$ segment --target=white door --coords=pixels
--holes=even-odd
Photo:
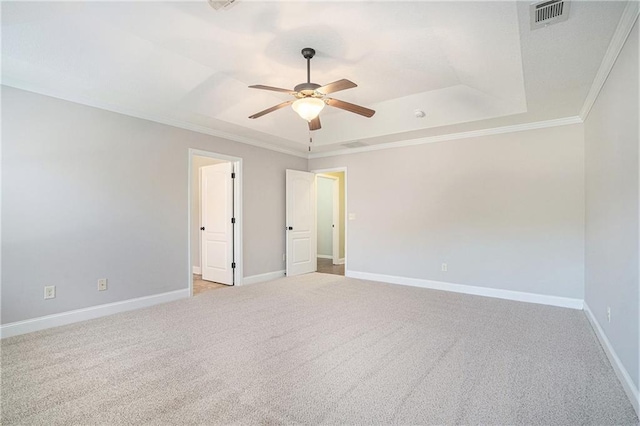
[[[202,279],[229,285],[233,285],[233,226],[232,222],[233,212],[233,196],[232,163],[228,162],[200,168],[201,178],[201,257],[201,263]]]
[[[287,229],[286,250],[286,275],[291,276],[317,271],[316,203],[315,184],[315,175],[311,173],[293,170],[286,170],[286,225]]]

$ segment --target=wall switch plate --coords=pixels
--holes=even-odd
[[[611,309],[608,305],[607,310],[607,319],[610,324],[611,321]]]
[[[448,268],[447,263],[442,263],[441,267],[441,271],[446,272],[447,272]]]
[[[99,279],[98,282],[98,289],[99,291],[103,291],[107,290],[107,280],[106,278],[104,279]]]
[[[55,286],[45,286],[44,289],[44,299],[50,299],[55,298]]]
[[[282,260],[285,261],[286,261],[286,254],[283,254],[282,256]]]
[[[354,213],[349,213],[348,216],[348,220],[355,220],[356,218],[356,214]]]

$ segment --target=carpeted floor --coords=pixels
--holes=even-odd
[[[311,274],[247,286],[224,288],[181,301],[2,340],[2,424],[227,424],[231,423],[430,424],[534,424],[560,425],[583,424],[609,425],[636,424],[638,420],[582,311],[363,281],[325,274]]]

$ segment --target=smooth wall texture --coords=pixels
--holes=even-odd
[[[639,323],[640,319],[639,298],[639,159],[639,85],[638,22],[635,26],[618,58],[585,123],[586,167],[586,275],[585,300],[602,328],[621,361],[637,387],[640,383]],[[611,323],[607,319],[607,307],[611,307]]]
[[[285,168],[307,170],[307,160],[239,143],[2,86],[2,324],[65,311],[187,288],[192,266],[187,254],[190,213],[187,203],[188,149],[194,148],[243,158],[244,276],[283,270],[282,254],[285,250]],[[44,285],[56,285],[56,299],[43,300]],[[97,292],[98,278],[109,278],[109,291]]]
[[[364,272],[582,299],[584,286],[584,149],[582,125],[565,126],[331,157],[310,160],[310,170],[347,166],[348,172],[348,214],[356,214],[355,220],[350,220],[347,238],[348,271]],[[441,272],[441,263],[448,263],[448,272]]]
[[[200,168],[205,166],[218,164],[226,161],[208,157],[194,156],[192,161],[191,206],[191,250],[192,266],[199,268],[201,263],[201,239],[202,231],[199,230],[202,223],[201,218],[201,198],[200,175]]]

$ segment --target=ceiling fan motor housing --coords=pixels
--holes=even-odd
[[[302,83],[300,84],[299,84],[294,87],[294,91],[305,96],[297,96],[299,97],[303,97],[312,96],[315,94],[315,90],[320,87],[322,87],[318,84],[314,83]]]

